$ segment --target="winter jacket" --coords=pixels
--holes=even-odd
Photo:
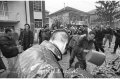
[[[11,37],[7,35],[2,35],[4,36],[0,36],[0,48],[2,52],[3,56],[5,56],[7,58],[11,58],[17,56],[19,52],[17,47],[16,44],[15,40]]]
[[[116,38],[116,41],[120,41],[120,29],[116,29],[118,30],[114,31],[114,34]]]
[[[13,69],[13,70],[9,75],[8,77],[11,78],[61,78],[63,77],[62,70],[61,66],[60,65],[57,60],[61,59],[61,53],[59,49],[54,45],[51,43],[47,41],[43,41],[40,45],[36,45],[30,48],[25,51],[20,55],[14,68]],[[14,72],[16,73],[11,73]]]
[[[68,45],[69,47],[74,48],[74,46],[78,45],[78,43],[81,38],[82,37],[86,35],[86,34],[82,35],[71,35],[71,38]]]
[[[82,36],[79,40],[77,45],[74,47],[73,51],[77,52],[76,53],[76,57],[81,60],[81,59],[84,60],[85,60],[85,57],[87,53],[83,52],[85,49],[88,50],[94,49],[93,48],[94,41],[92,40],[88,41],[90,40],[87,40],[86,36]]]
[[[25,30],[21,32],[20,37],[21,42],[24,50],[25,50],[30,47],[30,44],[33,44],[34,37],[33,36],[33,32],[29,30],[27,31]]]
[[[96,42],[102,42],[104,37],[105,37],[105,30],[96,30],[95,33],[96,34],[95,37]]]

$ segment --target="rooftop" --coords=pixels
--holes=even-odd
[[[90,14],[95,14],[96,10],[96,9],[86,12]]]
[[[74,8],[70,7],[67,6],[67,7],[61,9],[49,15],[49,16],[53,16],[61,13],[69,12],[73,11],[71,12],[83,13],[87,15],[90,15],[88,13]]]

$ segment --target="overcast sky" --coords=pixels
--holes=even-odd
[[[51,13],[52,13],[61,9],[64,8],[64,2],[66,7],[67,6],[75,8],[80,10],[83,11],[87,12],[91,10],[95,9],[96,2],[95,4],[95,2],[99,0],[45,0],[46,7],[45,5],[46,9],[47,10]]]

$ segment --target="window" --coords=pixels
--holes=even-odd
[[[34,6],[33,4],[34,8],[34,11],[38,11],[36,12],[41,11],[41,1],[34,1]]]
[[[8,11],[7,1],[0,1],[0,15],[7,15],[7,12],[5,11]]]
[[[49,24],[49,18],[45,18],[45,23],[48,24]]]
[[[35,28],[41,28],[42,26],[42,20],[40,19],[35,19]]]
[[[0,10],[7,11],[8,9],[7,5],[7,1],[0,1]]]

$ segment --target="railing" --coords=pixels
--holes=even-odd
[[[20,16],[19,13],[15,12],[8,11],[4,11],[0,10],[0,20],[6,20],[19,21],[20,20]]]

